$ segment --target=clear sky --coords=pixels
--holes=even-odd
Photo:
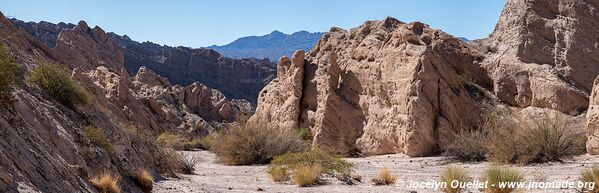
[[[333,26],[348,29],[356,27],[368,20],[378,20],[391,16],[405,22],[420,21],[454,35],[473,39],[486,37],[494,28],[506,0],[338,0],[194,0],[101,0],[97,1],[71,0],[0,0],[0,10],[6,15],[26,21],[40,21],[76,23],[80,20],[86,20],[90,26],[100,26],[106,31],[129,35],[133,39],[139,41],[148,41],[175,46],[199,47],[226,44],[240,37],[267,34],[274,30],[290,33],[302,30],[314,32],[327,31]]]

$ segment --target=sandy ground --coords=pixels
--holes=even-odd
[[[439,192],[441,191],[428,188],[406,188],[410,181],[425,182],[438,181],[440,172],[447,166],[453,164],[463,166],[474,179],[478,179],[483,171],[491,163],[453,163],[442,157],[410,158],[402,154],[376,156],[360,158],[347,158],[348,162],[355,163],[354,170],[363,177],[362,183],[355,185],[347,185],[333,178],[327,178],[325,185],[303,188],[290,184],[281,184],[271,181],[265,172],[267,166],[226,166],[216,162],[215,154],[205,151],[195,151],[191,152],[182,152],[187,156],[193,156],[200,160],[195,167],[197,175],[182,175],[181,178],[163,180],[156,183],[154,192],[161,193],[219,192],[259,192],[258,190],[265,192],[348,192],[356,193],[361,192]],[[582,155],[564,163],[551,163],[528,166],[515,166],[523,172],[527,181],[538,181],[554,182],[567,180],[577,182],[580,171],[595,165],[599,165],[599,156]],[[387,167],[398,179],[396,185],[386,186],[374,186],[370,181],[383,167]],[[574,189],[533,189],[531,190],[522,190],[519,192],[578,192]],[[465,192],[480,192],[477,188],[472,188]]]

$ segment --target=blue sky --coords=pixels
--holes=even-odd
[[[314,32],[319,31],[327,31],[333,26],[348,29],[356,27],[368,20],[378,20],[391,16],[405,22],[420,21],[457,36],[473,39],[486,37],[494,28],[506,0],[333,0],[212,0],[198,0],[194,1],[178,0],[161,1],[143,0],[110,0],[94,1],[72,0],[0,0],[0,9],[5,15],[28,21],[70,22],[75,23],[83,19],[91,26],[98,25],[106,31],[129,35],[133,39],[139,41],[147,41],[176,46],[180,45],[194,47],[226,44],[240,37],[267,34],[274,30],[278,30],[287,33],[303,30]]]

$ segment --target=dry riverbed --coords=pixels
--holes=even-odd
[[[188,151],[183,153],[187,156],[193,156],[200,160],[195,167],[197,175],[183,175],[179,178],[170,178],[156,183],[154,192],[163,193],[220,192],[325,192],[354,192],[441,192],[437,190],[422,188],[414,188],[396,187],[401,185],[408,186],[410,181],[425,182],[438,181],[440,174],[445,167],[452,164],[460,165],[468,171],[474,179],[478,179],[482,172],[491,163],[454,163],[443,157],[410,158],[402,154],[376,156],[360,158],[351,158],[345,159],[354,164],[355,171],[363,177],[362,183],[355,185],[347,185],[333,178],[327,178],[325,185],[304,188],[300,188],[292,184],[281,184],[271,181],[265,171],[268,166],[228,166],[218,163],[214,154],[207,151]],[[545,181],[549,182],[566,181],[577,181],[580,171],[595,165],[599,164],[599,156],[582,155],[563,163],[551,163],[526,166],[515,166],[523,172],[527,181]],[[398,179],[396,186],[374,186],[370,181],[384,167],[388,167]],[[578,192],[574,189],[535,189],[522,192]],[[467,190],[473,192],[480,192],[477,188]]]

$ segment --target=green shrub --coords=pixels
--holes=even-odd
[[[292,130],[280,129],[270,126],[246,126],[232,125],[222,131],[217,135],[211,149],[217,156],[219,160],[229,165],[239,165],[262,164],[268,163],[276,156],[292,152],[299,152],[304,150],[306,146],[298,134]]]
[[[13,98],[11,94],[14,90],[17,85],[18,77],[18,67],[10,57],[8,49],[2,44],[0,44],[0,108],[7,107],[12,104]]]
[[[183,136],[185,135],[168,132],[165,132],[158,136],[156,140],[157,144],[165,148],[172,148],[176,150],[182,150],[189,151],[197,149],[203,149],[207,150],[212,146],[213,138],[212,136],[208,136],[192,139],[194,138]]]
[[[269,167],[267,170],[267,172],[270,178],[275,182],[284,182],[289,180],[289,176],[288,171],[286,167],[278,166],[274,166],[276,167]]]
[[[462,188],[459,186],[455,187],[451,186],[454,181],[461,183],[467,182],[470,178],[467,172],[462,168],[458,166],[450,166],[445,169],[441,175],[441,182],[444,182],[447,186],[441,190],[445,193],[458,193],[462,191]]]
[[[464,131],[459,131],[445,149],[446,154],[453,158],[457,160],[464,161],[481,161],[485,160],[486,152],[485,146],[486,138],[486,134],[484,131],[476,130],[462,130]]]
[[[74,109],[76,105],[85,105],[88,103],[88,99],[87,95],[82,88],[78,85],[71,79],[69,74],[66,70],[61,67],[57,65],[49,64],[45,64],[43,65],[39,65],[35,67],[29,72],[28,77],[29,82],[36,85],[57,101],[62,104],[72,109]]]
[[[332,174],[337,173],[345,175],[350,175],[353,165],[350,163],[340,158],[335,157],[320,150],[310,150],[310,151],[295,153],[290,153],[278,156],[273,159],[270,167],[285,167],[292,170],[298,167],[309,165],[320,165],[324,173]]]
[[[313,135],[310,129],[308,128],[298,128],[297,131],[301,137],[306,143],[311,144],[313,140]]]
[[[516,190],[515,188],[505,187],[500,186],[500,183],[518,182],[522,182],[524,180],[523,176],[520,171],[504,166],[498,166],[494,165],[496,166],[492,166],[486,170],[484,172],[481,180],[484,182],[488,182],[488,186],[484,190],[484,192],[489,193],[508,193],[512,192]]]
[[[584,187],[583,192],[592,193],[599,193],[599,167],[592,167],[594,168],[587,169],[582,171],[580,175],[580,181],[587,183],[594,183],[594,186],[592,186]]]
[[[90,140],[90,142],[94,145],[102,148],[106,150],[107,152],[112,153],[113,151],[113,145],[102,130],[94,126],[88,126],[83,129],[85,137]]]

